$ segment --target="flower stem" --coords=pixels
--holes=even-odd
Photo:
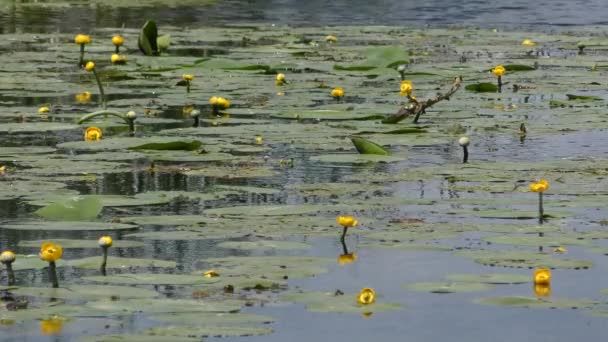
[[[107,106],[105,94],[100,78],[95,69],[93,69],[93,73],[94,75],[99,88],[101,98],[102,102],[102,107],[103,109],[107,109]]]
[[[187,93],[190,93],[190,89],[191,85],[190,81],[186,80],[186,84],[187,88],[185,89],[187,89]]]
[[[539,224],[542,224],[544,220],[544,215],[543,198],[543,193],[541,192],[539,192]]]
[[[104,247],[106,246],[102,247],[103,251],[103,256],[102,263],[100,267],[100,271],[103,276],[106,276],[106,267],[107,261],[108,247]]]
[[[469,152],[468,151],[468,147],[466,146],[462,146],[463,150],[463,164],[466,164],[468,161]]]
[[[345,226],[344,225],[343,230],[341,237],[341,241],[344,245],[345,243],[345,238],[347,231],[347,227]]]
[[[193,127],[199,127],[199,117],[198,115],[194,117],[194,120]]]
[[[218,106],[214,105],[212,107],[212,114],[215,115],[219,115],[219,110]]]
[[[134,136],[135,134],[135,129],[134,122],[135,120],[131,118],[129,118],[127,119],[128,123],[130,136]]]
[[[58,288],[59,287],[58,283],[58,279],[56,271],[56,265],[54,261],[50,261],[52,262],[49,262],[49,278],[52,284],[53,289],[54,288]]]
[[[502,84],[502,77],[500,76],[497,77],[498,87],[498,92],[501,92]]]
[[[6,266],[8,277],[8,286],[13,286],[15,283],[15,277],[14,272],[12,266],[12,262],[11,264],[10,262],[5,264]]]
[[[77,66],[82,67],[86,64],[84,62],[85,44],[80,44],[80,50],[79,65]]]
[[[345,242],[343,238],[341,240],[343,250],[343,254],[345,255],[348,254],[348,250]]]
[[[119,50],[120,48],[117,44],[115,47],[115,53],[118,54],[119,54]]]

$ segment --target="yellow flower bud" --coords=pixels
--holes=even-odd
[[[349,228],[354,227],[358,224],[358,222],[354,217],[350,216],[338,216],[336,219],[337,223],[341,226]]]
[[[76,35],[74,40],[76,44],[80,44],[81,45],[86,44],[90,44],[91,40],[90,36],[89,35],[79,34],[77,35]]]
[[[0,262],[4,264],[15,262],[16,256],[12,251],[8,250],[4,251],[0,254]]]
[[[188,81],[192,81],[194,79],[194,75],[190,74],[186,74],[182,75],[183,80]]]
[[[549,285],[551,281],[551,272],[549,269],[545,268],[540,268],[542,269],[536,269],[534,273],[534,284],[537,285]]]
[[[40,259],[44,261],[50,262],[54,262],[58,260],[62,257],[62,247],[51,242],[45,242],[41,247],[39,255]]]
[[[124,43],[124,38],[120,35],[115,35],[112,37],[112,41],[113,45],[118,46],[122,46]]]
[[[357,301],[359,304],[366,305],[373,304],[375,301],[375,291],[371,288],[363,288],[360,292],[357,297]]]
[[[325,37],[325,41],[329,43],[333,43],[337,42],[337,37],[334,35],[329,35]]]
[[[332,97],[336,98],[340,98],[344,96],[344,92],[343,88],[339,87],[335,87],[337,88],[332,89],[331,94]]]
[[[497,77],[503,76],[505,74],[506,70],[502,65],[499,65],[492,69],[492,73]]]
[[[521,45],[531,47],[536,45],[536,43],[535,43],[529,39],[525,39],[521,44]]]
[[[92,126],[93,127],[89,127],[85,130],[84,139],[86,141],[98,141],[102,139],[102,131],[100,128]]]
[[[285,82],[285,75],[282,73],[278,73],[276,77],[276,85],[279,86],[283,85]]]
[[[400,89],[400,95],[403,96],[407,96],[411,95],[413,90],[413,86],[412,82],[405,80],[401,82]]]
[[[91,61],[87,62],[85,66],[85,70],[91,72],[89,71],[93,71],[95,67],[95,63]]]
[[[38,113],[42,114],[44,113],[48,113],[50,112],[50,108],[47,106],[43,106],[38,109]]]
[[[219,273],[214,270],[208,270],[203,273],[203,276],[207,278],[218,277],[219,275]]]
[[[99,238],[98,243],[100,247],[104,248],[108,248],[112,246],[113,242],[112,238],[109,236],[103,236]]]

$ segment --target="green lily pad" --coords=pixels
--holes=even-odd
[[[465,89],[470,91],[477,92],[490,92],[494,93],[498,91],[498,86],[492,83],[478,83],[476,84],[470,84],[465,86]]]
[[[156,336],[145,334],[125,334],[123,335],[114,335],[92,336],[84,336],[78,340],[80,341],[85,342],[167,342],[167,336]],[[171,342],[200,342],[200,338],[189,337],[185,337],[171,336]]]
[[[505,251],[483,250],[472,250],[468,251],[465,250],[456,252],[455,255],[470,258],[476,262],[485,265],[501,267],[534,268],[552,268],[575,269],[585,269],[590,267],[594,264],[589,261],[563,258],[549,254],[544,254],[536,252],[526,251]]]
[[[129,147],[129,149],[136,150],[168,150],[173,151],[177,150],[194,151],[201,149],[202,145],[201,141],[195,140],[190,141],[174,141],[168,142],[148,143],[140,145],[134,146]]]
[[[203,337],[212,336],[219,337],[242,336],[254,336],[271,334],[274,330],[269,327],[246,326],[234,325],[216,325],[212,326],[180,326],[158,327],[148,329],[146,332],[153,335],[160,336],[165,336],[171,339],[174,337],[181,337],[198,336]]]
[[[316,161],[325,163],[346,164],[357,164],[380,163],[386,163],[397,162],[405,160],[407,158],[393,155],[361,154],[327,154],[325,155],[314,156],[309,159],[312,161]]]
[[[96,276],[82,277],[83,280],[101,283],[113,284],[136,285],[206,285],[215,283],[220,280],[216,278],[207,278],[202,276],[169,274],[135,273],[137,274],[121,274],[105,276]],[[109,259],[108,266],[112,266],[112,262]],[[96,267],[100,267],[98,263]]]
[[[176,262],[172,261],[151,259],[127,258],[108,256],[106,268],[111,269],[126,269],[134,267],[141,267],[176,268]],[[70,260],[66,262],[69,266],[88,269],[99,269],[101,261],[101,256],[99,257],[92,257]],[[123,276],[128,278],[128,274]],[[138,283],[130,283],[134,285]],[[146,275],[142,275],[143,278]],[[118,275],[114,277],[119,277]]]
[[[56,288],[44,288],[22,287],[12,290],[11,293],[18,295],[48,298],[56,298],[74,300],[97,300],[104,299],[113,300],[129,298],[147,298],[158,297],[159,293],[151,290],[140,288],[120,286],[80,285],[70,285],[66,287]]]
[[[135,225],[118,223],[100,222],[63,221],[23,221],[21,222],[9,222],[0,225],[0,228],[5,229],[17,230],[40,231],[95,231],[118,230],[136,229],[138,227]]]
[[[390,153],[378,144],[372,142],[362,138],[352,138],[351,140],[360,154],[383,155],[389,155]]]
[[[87,240],[65,239],[53,239],[53,242],[59,245],[64,249],[79,248],[100,248],[97,240]],[[112,247],[117,248],[125,248],[142,247],[146,245],[142,242],[129,240],[114,240]],[[18,243],[18,247],[31,247],[40,248],[41,245],[48,240],[44,240],[24,241],[23,240]]]
[[[281,300],[284,301],[306,304],[307,310],[315,312],[338,313],[358,313],[362,314],[372,312],[392,311],[401,309],[401,305],[396,303],[389,303],[383,302],[377,299],[375,303],[366,305],[359,304],[356,298],[357,294],[352,293],[348,293],[341,295],[337,295],[331,292],[293,292],[281,295]]]
[[[413,291],[424,292],[436,293],[443,294],[451,293],[470,292],[477,292],[486,291],[491,289],[495,286],[486,283],[464,282],[424,282],[422,283],[416,283],[402,286]]]
[[[217,247],[222,248],[231,249],[254,250],[296,250],[307,249],[311,247],[310,245],[303,243],[291,241],[263,240],[257,241],[227,241],[217,244]]]
[[[497,244],[505,244],[523,246],[552,246],[554,247],[566,245],[590,245],[590,241],[586,240],[572,236],[541,236],[543,237],[535,236],[522,236],[504,235],[502,236],[491,236],[483,238],[486,241]]]
[[[456,282],[486,283],[489,284],[515,284],[528,283],[532,281],[532,276],[530,275],[513,274],[505,273],[491,273],[487,274],[450,274],[446,276],[446,279]]]
[[[103,207],[99,199],[95,197],[74,197],[64,201],[51,204],[42,208],[38,209],[35,213],[39,216],[48,220],[65,221],[86,221],[95,219],[100,213]]]
[[[115,301],[111,301],[107,300],[101,301],[88,302],[85,307],[106,312],[110,314],[121,314],[139,312],[143,312],[148,314],[163,313],[196,313],[219,312],[234,312],[240,310],[244,303],[242,301],[226,299],[221,301],[201,300],[173,299],[153,298],[143,298],[139,299],[134,299]]]
[[[172,313],[174,314],[158,315],[154,315],[150,317],[151,319],[174,324],[183,324],[193,326],[216,325],[234,325],[257,324],[266,324],[274,322],[274,318],[270,316],[266,316],[253,314],[235,313]]]
[[[519,307],[535,309],[586,309],[591,308],[597,303],[587,300],[575,299],[559,298],[545,297],[541,298],[529,297],[522,297],[514,296],[512,297],[496,297],[482,298],[475,301],[474,303],[500,306],[513,307]]]
[[[154,20],[148,20],[143,26],[140,32],[138,40],[138,44],[140,51],[146,55],[151,56],[158,55],[158,47],[157,45],[158,33],[156,24]]]

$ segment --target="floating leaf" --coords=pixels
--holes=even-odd
[[[512,296],[514,297],[496,297],[482,298],[475,301],[475,303],[511,307],[521,307],[535,309],[581,309],[592,308],[596,303],[592,301],[575,299],[560,298],[548,297],[544,298],[524,297]]]
[[[158,55],[158,48],[157,43],[158,33],[156,24],[154,20],[148,20],[143,26],[140,32],[138,40],[138,44],[140,51],[146,55],[151,56]]]
[[[103,207],[99,199],[92,197],[73,197],[62,202],[54,203],[42,208],[38,209],[35,213],[39,216],[49,220],[80,221],[93,220],[99,215]]]
[[[145,331],[149,334],[168,337],[168,339],[173,340],[173,337],[181,337],[198,336],[203,337],[212,336],[219,337],[242,336],[252,336],[272,334],[273,330],[269,327],[220,325],[215,325],[213,326],[180,326],[158,327],[152,328]]]
[[[98,222],[65,221],[23,221],[19,222],[11,222],[0,225],[0,228],[5,229],[19,230],[40,231],[91,231],[114,230],[134,229],[138,226],[129,224]]]
[[[562,258],[554,255],[527,251],[507,251],[485,250],[474,250],[468,251],[465,250],[456,252],[455,255],[470,258],[476,262],[485,265],[502,267],[533,268],[553,268],[576,269],[585,269],[590,267],[594,264],[589,261]]]
[[[169,150],[173,151],[176,150],[195,151],[200,149],[202,145],[201,141],[193,140],[191,141],[177,141],[167,142],[149,143],[136,146],[129,147],[129,149],[136,150]]]
[[[108,256],[106,268],[111,269],[117,268],[126,269],[134,267],[141,267],[143,268],[148,267],[171,268],[176,268],[176,262],[172,261],[151,259],[127,258]],[[66,264],[75,267],[89,269],[98,269],[100,264],[101,257],[88,257],[86,258],[78,259],[66,261]],[[145,278],[146,274],[134,274],[133,277],[140,276]],[[124,276],[128,278],[130,275],[116,275],[116,277]],[[136,283],[131,283],[125,282],[125,284],[138,284]],[[159,274],[159,277],[164,276]],[[104,279],[110,278],[108,277]]]
[[[475,92],[497,92],[498,90],[498,86],[492,83],[476,83],[478,84],[474,84],[466,85],[464,89]]]
[[[355,146],[355,147],[360,154],[384,155],[389,155],[390,153],[381,146],[375,143],[365,139],[361,138],[352,138],[351,140]]]
[[[83,277],[84,280],[102,283],[113,284],[136,285],[204,285],[216,283],[220,279],[212,278],[206,278],[202,276],[170,274],[135,273],[133,274],[122,274],[103,276],[95,276]],[[97,258],[96,268],[99,268],[99,264],[100,258]],[[112,266],[112,261],[108,259],[108,266]],[[174,262],[172,267],[176,267]]]
[[[307,310],[317,312],[350,313],[362,313],[377,312],[399,310],[402,305],[395,303],[387,303],[377,299],[375,303],[367,305],[358,304],[356,298],[356,294],[352,293],[348,293],[340,295],[330,292],[293,292],[284,294],[280,298],[284,301],[306,304]]]
[[[86,301],[103,299],[114,300],[130,298],[149,298],[158,297],[159,293],[151,290],[140,288],[120,286],[94,285],[71,285],[64,288],[43,288],[21,287],[10,291],[16,295],[49,298],[56,298],[72,300],[84,300]]]
[[[444,294],[450,293],[471,292],[477,292],[486,291],[492,289],[494,286],[490,284],[483,283],[467,282],[425,282],[421,283],[416,283],[402,286],[408,289],[421,292],[426,292]]]
[[[99,248],[98,241],[93,239],[89,240],[61,239],[53,239],[52,241],[60,246],[64,249],[79,248]],[[146,244],[138,241],[127,240],[114,240],[112,246],[115,248],[125,248],[142,247]],[[42,244],[49,240],[36,240],[32,241],[20,241],[18,244],[19,247],[26,247],[39,248]]]
[[[529,275],[516,274],[502,273],[491,273],[487,274],[450,274],[446,276],[446,279],[457,282],[487,283],[488,284],[516,284],[527,283],[532,281],[532,277]]]

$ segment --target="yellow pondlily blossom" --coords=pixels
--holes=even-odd
[[[342,87],[337,87],[331,90],[331,96],[338,99],[344,96],[344,91]]]
[[[183,74],[182,77],[183,80],[188,81],[193,81],[194,77],[194,75],[190,74]]]
[[[366,305],[373,304],[375,301],[375,296],[376,298],[375,291],[371,288],[363,288],[360,292],[357,297],[357,301],[359,304]]]
[[[42,114],[47,113],[51,112],[50,111],[50,108],[47,106],[43,106],[39,108],[38,109],[38,113]]]
[[[256,136],[255,139],[256,144],[262,144],[263,142],[263,138],[260,136]]]
[[[111,58],[111,62],[114,64],[125,64],[127,60],[127,58],[125,55],[113,54],[112,54]]]
[[[544,192],[549,189],[549,182],[546,180],[542,179],[537,182],[533,183],[531,183],[529,187],[530,191],[535,192],[540,192],[540,193]]]
[[[90,102],[91,98],[91,93],[87,91],[81,93],[75,94],[75,100],[80,103],[85,103]]]
[[[550,285],[546,284],[535,284],[534,287],[534,292],[537,297],[547,297],[551,295],[551,289]]]
[[[285,82],[285,75],[282,73],[278,73],[276,77],[276,85],[279,86],[283,85]]]
[[[213,106],[215,106],[217,104],[219,97],[215,96],[212,96],[209,100],[209,104]]]
[[[54,316],[53,318],[47,319],[41,321],[40,326],[41,333],[44,335],[56,335],[60,333],[61,333],[63,325],[64,319],[58,316]]]
[[[358,223],[358,222],[354,217],[350,216],[337,216],[336,220],[338,224],[342,226],[343,227],[352,228],[350,227],[355,227]]]
[[[2,166],[0,166],[0,175],[4,174],[6,170],[6,166],[4,165]]]
[[[58,260],[62,257],[62,247],[51,242],[45,242],[41,247],[39,255],[40,259],[44,261],[50,262],[54,262]]]
[[[85,130],[84,139],[86,141],[98,141],[102,139],[102,131],[99,127],[91,126],[93,127],[89,127]]]
[[[337,37],[334,35],[328,35],[325,37],[325,41],[330,43],[334,43],[337,42]]]
[[[344,265],[346,264],[355,262],[357,258],[357,254],[355,253],[349,253],[347,254],[343,254],[338,257],[338,264],[340,265]]]
[[[219,276],[219,273],[214,270],[208,270],[203,273],[203,276],[208,278],[217,277]]]
[[[556,247],[554,250],[555,253],[563,254],[567,252],[567,249],[563,247],[559,246],[561,247]]]
[[[112,37],[112,41],[113,45],[118,46],[122,46],[124,43],[124,38],[120,35],[115,35]]]
[[[100,247],[107,248],[111,247],[113,243],[113,239],[109,236],[103,236],[99,238],[98,243]]]
[[[412,82],[405,80],[401,82],[400,87],[400,95],[403,96],[409,96],[411,95],[413,90],[413,86]]]
[[[539,285],[549,285],[551,281],[551,272],[549,269],[545,268],[540,268],[542,269],[536,269],[534,273],[534,284]]]
[[[4,264],[15,262],[16,256],[12,251],[8,250],[4,251],[0,254],[0,262]]]
[[[533,42],[533,41],[529,39],[525,39],[521,44],[521,45],[531,47],[536,45],[537,44]]]
[[[90,36],[89,35],[79,34],[77,35],[76,35],[74,40],[76,44],[82,45],[85,44],[90,44],[91,40]]]
[[[506,70],[502,65],[498,65],[500,66],[497,66],[492,69],[492,73],[497,77],[503,76],[506,72]]]
[[[91,72],[89,71],[93,71],[95,67],[95,63],[91,61],[87,62],[85,66],[85,70]]]

